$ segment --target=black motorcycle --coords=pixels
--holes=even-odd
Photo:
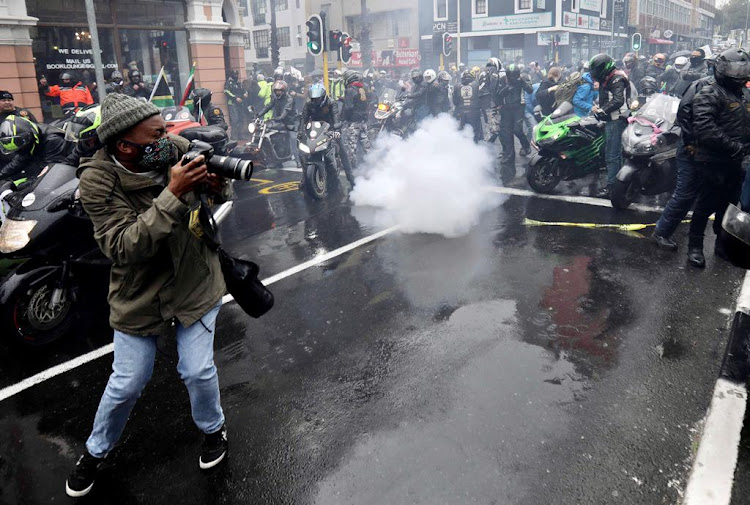
[[[611,192],[611,203],[615,209],[626,209],[639,194],[648,195],[656,195],[674,190],[676,183],[676,156],[677,146],[680,136],[680,129],[675,124],[680,99],[662,94],[654,94],[628,119],[629,123],[622,137],[624,163],[618,174]]]
[[[294,129],[289,129],[284,125],[274,121],[257,118],[248,125],[250,140],[246,142],[242,142],[229,153],[230,156],[253,161],[254,170],[262,170],[268,168],[281,168],[285,162],[291,161],[295,154],[292,149],[289,134]]]
[[[314,199],[324,199],[329,191],[335,189],[338,185],[341,168],[341,162],[338,156],[338,147],[337,142],[341,133],[331,131],[329,123],[322,121],[310,121],[306,126],[304,134],[299,143],[299,149],[303,155],[304,189]]]

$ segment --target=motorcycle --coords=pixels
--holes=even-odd
[[[616,209],[626,209],[639,194],[648,195],[656,195],[674,190],[676,183],[676,158],[677,146],[680,136],[680,129],[675,125],[680,99],[662,94],[653,94],[628,120],[628,124],[622,138],[624,165],[620,170],[611,192],[611,204]]]
[[[410,133],[413,121],[411,119],[413,116],[409,110],[404,111],[405,99],[398,97],[401,93],[397,90],[390,88],[385,88],[381,93],[374,116],[376,123],[369,127],[368,134],[372,141],[384,130],[402,137]]]
[[[94,239],[93,226],[80,201],[75,167],[57,163],[43,172],[35,181],[7,194],[3,200],[8,212],[0,228],[0,258],[8,269],[0,282],[0,334],[15,344],[37,347],[51,343],[66,335],[78,316],[83,290],[88,287],[105,294],[108,285],[110,261],[103,255]],[[217,222],[224,219],[232,207],[232,202],[226,202],[214,212]]]
[[[257,118],[247,126],[250,134],[250,140],[238,146],[230,152],[230,156],[253,161],[254,171],[270,168],[281,168],[285,162],[293,160],[295,154],[292,149],[289,137],[289,128],[261,118]]]
[[[236,148],[237,142],[230,142],[226,131],[221,127],[214,125],[203,125],[195,120],[189,109],[183,106],[170,106],[161,110],[161,115],[165,119],[167,132],[181,136],[188,140],[200,140],[211,144],[216,154],[226,155]]]
[[[606,167],[603,128],[605,123],[590,116],[582,118],[574,114],[572,105],[568,102],[563,102],[552,114],[544,118],[534,129],[533,146],[539,151],[531,158],[527,171],[527,180],[532,189],[540,193],[551,193],[561,180],[569,181],[581,178],[593,173],[598,173],[602,167]]]
[[[341,133],[332,131],[328,123],[321,121],[312,121],[307,124],[304,135],[299,142],[299,150],[305,154],[303,172],[304,170],[304,190],[313,198],[319,200],[325,198],[329,191],[333,190],[338,184],[338,179],[341,169],[341,162],[338,158],[336,141]]]

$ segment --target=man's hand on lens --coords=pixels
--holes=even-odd
[[[168,188],[178,199],[187,193],[195,189],[202,183],[206,181],[208,174],[204,156],[200,155],[195,159],[183,165],[181,160],[171,168],[171,177]]]
[[[206,185],[209,191],[214,194],[219,195],[222,193],[225,183],[224,179],[220,176],[214,173],[208,173],[206,180]]]

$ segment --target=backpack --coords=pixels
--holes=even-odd
[[[585,82],[581,74],[577,72],[574,72],[567,81],[560,85],[555,92],[555,100],[554,107],[557,108],[564,102],[568,102],[572,103],[572,100],[579,86],[580,86]]]

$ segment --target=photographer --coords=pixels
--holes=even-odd
[[[211,468],[223,460],[227,450],[225,419],[221,406],[218,378],[213,359],[214,330],[225,287],[218,255],[189,231],[188,211],[197,198],[196,191],[204,191],[226,198],[232,188],[221,177],[208,173],[203,155],[183,164],[181,158],[190,145],[184,139],[167,135],[163,119],[157,106],[120,94],[109,94],[101,105],[101,124],[96,132],[105,146],[79,167],[81,201],[94,226],[95,239],[103,252],[112,262],[109,293],[110,323],[114,330],[114,357],[113,370],[99,405],[85,452],[66,482],[66,493],[73,497],[83,496],[91,490],[100,464],[119,440],[131,411],[152,374],[158,337],[175,335],[179,359],[177,369],[188,390],[194,422],[205,435],[199,461],[201,470]]]

